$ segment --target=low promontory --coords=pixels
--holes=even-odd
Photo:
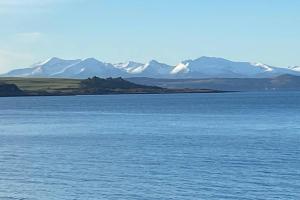
[[[155,86],[148,86],[134,83],[126,80],[120,77],[118,78],[103,78],[95,77],[82,80],[83,79],[71,79],[49,78],[10,78],[4,77],[0,79],[0,96],[57,96],[80,95],[93,95],[116,94],[158,94],[181,93],[208,93],[223,92],[218,90],[202,89],[190,89],[186,88],[182,89],[173,89]]]

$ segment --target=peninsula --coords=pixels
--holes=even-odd
[[[223,92],[223,91],[207,89],[191,89],[187,88],[179,89],[171,89],[162,87],[154,86],[149,86],[138,84],[125,80],[121,77],[117,78],[108,78],[104,79],[102,78],[96,77],[85,79],[71,79],[49,78],[10,78],[4,77],[0,79],[0,97],[11,96],[59,96],[82,95],[93,95],[116,94],[158,94],[181,93],[212,93]]]

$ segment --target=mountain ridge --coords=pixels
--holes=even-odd
[[[133,61],[130,61],[122,63],[109,63],[100,61],[94,58],[78,59],[68,60],[55,57],[48,59],[45,61],[37,63],[27,68],[16,69],[1,75],[3,77],[27,77],[80,78],[86,78],[94,76],[104,77],[138,77],[161,78],[232,78],[267,78],[274,77],[285,74],[300,75],[300,67],[279,68],[261,63],[253,63],[249,62],[233,61],[222,58],[202,56],[201,58],[185,60],[175,65],[169,65],[155,60],[151,60],[146,63],[141,63]]]

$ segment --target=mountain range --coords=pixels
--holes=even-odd
[[[162,63],[155,60],[152,60],[146,63],[142,63],[131,61],[124,63],[114,63],[116,64],[102,62],[94,58],[67,60],[54,57],[42,62],[36,63],[30,67],[13,70],[7,73],[0,75],[4,77],[38,77],[73,78],[86,78],[96,76],[105,78],[106,77],[139,77],[176,79],[189,78],[267,78],[274,77],[285,74],[300,75],[300,67],[293,67],[285,68],[275,67],[260,63],[242,62],[237,62],[224,59],[225,58],[207,57],[204,56],[197,59],[183,61],[174,66]]]

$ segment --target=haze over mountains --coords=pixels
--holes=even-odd
[[[285,74],[300,75],[300,67],[279,68],[260,63],[240,62],[235,62],[221,58],[211,57],[203,57],[193,60],[185,60],[174,66],[162,63],[155,60],[152,60],[147,63],[140,63],[131,61],[124,63],[117,63],[115,64],[102,62],[94,58],[66,60],[55,57],[47,60],[30,66],[32,67],[13,70],[0,76],[15,77],[50,77],[73,78],[86,78],[94,76],[103,77],[138,77],[161,78],[224,78],[267,78],[274,77]]]

